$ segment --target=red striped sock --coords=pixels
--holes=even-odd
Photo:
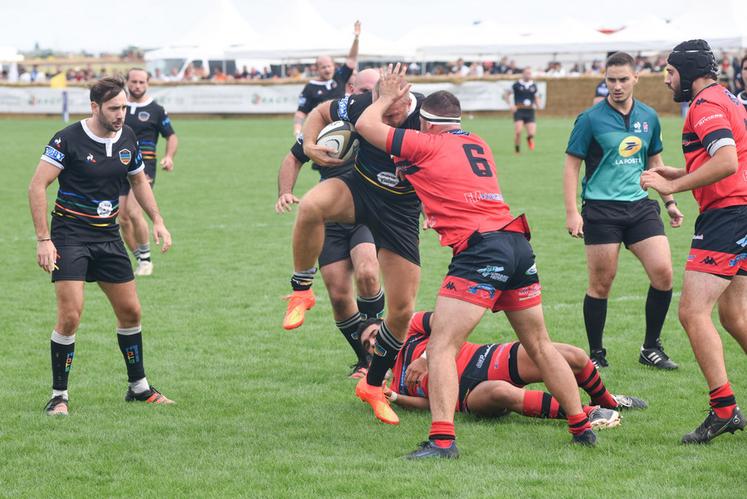
[[[575,415],[568,416],[569,432],[574,435],[579,435],[583,433],[587,430],[591,430],[591,426],[588,419],[586,414],[583,412]]]
[[[726,419],[731,417],[733,410],[736,405],[736,400],[729,382],[709,392],[710,398],[710,406],[719,418]]]
[[[578,385],[590,396],[593,404],[612,409],[616,408],[618,404],[610,392],[606,388],[596,368],[592,362],[588,360],[586,365],[579,373],[575,374]]]
[[[549,393],[538,390],[524,390],[524,396],[523,401],[522,414],[529,417],[549,418],[554,419],[563,418],[564,416],[558,401]]]
[[[445,421],[433,421],[430,428],[429,439],[436,445],[443,448],[451,447],[455,439],[455,427],[453,422]]]

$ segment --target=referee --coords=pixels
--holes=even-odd
[[[135,133],[124,125],[127,102],[124,80],[108,77],[98,81],[90,90],[92,116],[56,132],[46,147],[29,186],[29,199],[37,240],[37,263],[43,269],[52,274],[57,300],[57,321],[51,337],[52,396],[45,409],[48,415],[68,415],[68,378],[74,355],[75,336],[83,309],[84,282],[97,282],[110,301],[117,320],[117,338],[127,369],[129,384],[124,400],[163,404],[173,403],[148,383],[144,372],[141,324],[141,309],[135,286],[133,271],[116,222],[119,209],[119,195],[121,184],[129,180],[136,199],[152,220],[154,238],[165,252],[171,245],[171,236],[165,226],[146,176]],[[60,184],[52,212],[51,232],[47,220],[46,188],[57,179]]]
[[[670,248],[665,234],[658,202],[650,199],[640,186],[640,174],[646,169],[663,165],[660,123],[656,111],[632,97],[637,78],[634,60],[628,53],[618,52],[607,59],[605,76],[609,96],[580,114],[576,120],[566,150],[564,189],[567,228],[570,236],[584,238],[589,276],[589,286],[584,300],[583,313],[592,361],[600,368],[608,365],[602,340],[607,311],[607,301],[616,272],[621,242],[640,260],[650,280],[645,309],[645,339],[640,351],[639,363],[661,369],[674,369],[678,367],[663,351],[660,339],[661,330],[672,298],[672,268]],[[678,227],[682,224],[683,217],[671,195],[662,195],[672,227]],[[583,208],[580,215],[577,206],[577,184],[582,160],[586,166],[581,197]]]

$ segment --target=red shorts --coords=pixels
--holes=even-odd
[[[531,246],[524,235],[516,232],[497,231],[473,236],[468,247],[454,256],[438,295],[456,299],[475,304],[496,312],[522,310],[541,304],[541,288]]]
[[[695,223],[695,233],[693,237],[691,248],[686,265],[686,270],[701,272],[730,278],[736,275],[747,275],[747,205],[739,205],[718,209],[708,210],[700,214]]]

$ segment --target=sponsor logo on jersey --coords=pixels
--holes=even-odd
[[[536,264],[533,264],[530,268],[525,271],[525,275],[536,275],[537,273],[537,269]]]
[[[59,147],[61,143],[61,138],[57,137],[59,138],[54,139],[54,143],[56,147]]]
[[[623,139],[619,145],[618,150],[619,155],[624,158],[628,158],[632,156],[641,150],[642,144],[641,139],[635,136],[628,136]]]
[[[94,155],[91,153],[89,153],[86,158],[86,161],[90,163],[95,164],[96,162]]]
[[[65,158],[65,154],[50,146],[46,146],[45,150],[44,155],[58,162],[62,162]]]
[[[107,217],[111,215],[113,208],[113,206],[111,202],[107,200],[99,202],[97,208],[97,212],[99,216],[103,217]]]
[[[716,266],[717,264],[716,260],[710,256],[707,256],[699,262],[705,265],[709,265]]]
[[[150,117],[150,113],[146,111],[140,111],[137,116],[138,116],[139,121],[144,122],[148,121],[148,120]]]
[[[306,104],[307,100],[305,97],[301,96],[300,96],[298,100],[298,103],[299,107],[303,107]],[[259,95],[257,93],[256,98],[256,102],[253,103],[258,104],[261,99]]]
[[[643,132],[646,133],[648,132],[649,128],[649,126],[647,122],[643,122]]]
[[[518,290],[518,297],[519,295],[518,301],[523,301],[531,299],[536,297],[541,294],[541,285],[538,283],[534,283],[529,286],[522,288]]]
[[[636,121],[633,126],[634,130],[634,133],[641,133],[641,123],[637,121]]]
[[[747,260],[747,253],[742,253],[738,255],[737,255],[733,258],[729,260],[729,266],[732,267],[736,266],[738,263],[744,260]]]
[[[487,266],[477,270],[477,272],[483,276],[495,281],[502,282],[506,282],[509,280],[509,276],[501,273],[504,269],[504,267],[492,266]]]
[[[341,120],[349,120],[348,115],[348,105],[349,101],[348,97],[344,97],[338,101],[338,107],[337,114]]]
[[[130,163],[132,158],[132,154],[130,150],[128,149],[123,149],[119,151],[119,158],[122,164],[126,166]]]
[[[724,118],[724,116],[721,112],[716,114],[710,115],[702,118],[695,123],[694,128],[701,126],[711,120],[719,118]]]
[[[736,242],[736,244],[744,248],[746,245],[747,247],[747,234],[746,236]]]
[[[486,284],[477,284],[468,288],[467,290],[470,294],[477,295],[481,295],[484,297],[487,295],[490,299],[494,298],[496,290],[493,286]]]
[[[385,186],[390,187],[394,187],[399,184],[399,180],[396,175],[390,172],[379,172],[377,175],[378,182]]]
[[[704,235],[702,234],[697,234],[692,237],[692,240],[702,240],[704,239]]]
[[[447,289],[451,291],[456,291],[457,289],[453,281],[448,281],[443,287],[443,289]]]
[[[484,353],[479,356],[478,361],[476,364],[476,368],[480,369],[488,358],[491,351],[496,345],[494,344],[490,344]]]

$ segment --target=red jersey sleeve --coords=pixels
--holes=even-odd
[[[389,131],[387,139],[386,148],[387,152],[397,157],[407,160],[411,163],[420,165],[424,161],[432,156],[437,149],[434,144],[440,139],[438,135],[427,134],[414,130],[394,128]]]
[[[413,316],[411,320],[408,332],[408,336],[419,334],[429,336],[431,332],[430,323],[432,312],[416,312]]]
[[[691,118],[692,130],[697,136],[709,156],[713,156],[720,147],[727,146],[736,146],[727,111],[718,104],[707,100],[703,100],[699,103],[696,102]]]

